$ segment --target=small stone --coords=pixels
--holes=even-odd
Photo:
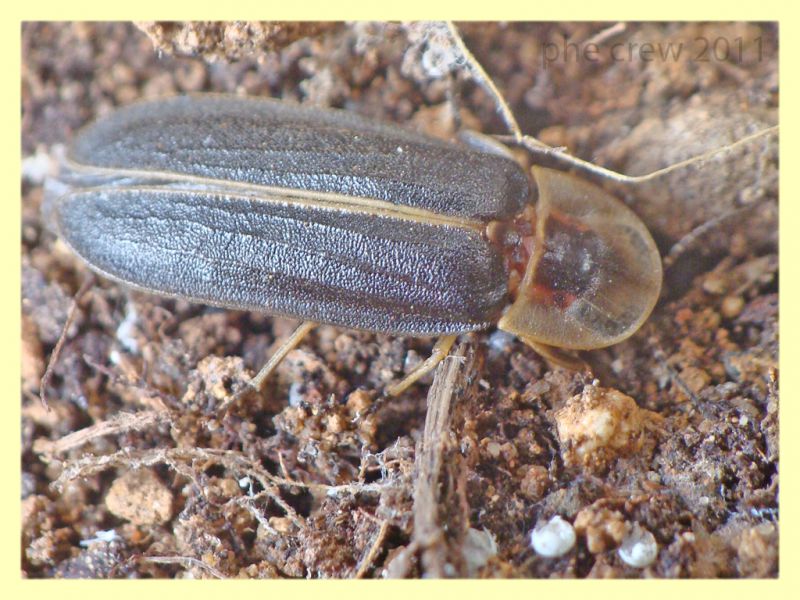
[[[136,469],[126,473],[113,482],[105,500],[106,506],[111,513],[136,525],[147,525],[160,524],[168,521],[172,515],[173,498],[169,489],[162,483],[151,469]]]
[[[355,416],[366,412],[372,404],[372,399],[369,392],[359,389],[351,393],[348,397],[346,403],[347,408],[350,413]]]
[[[271,526],[280,534],[287,534],[293,530],[293,523],[289,518],[285,517],[270,517],[268,521]]]
[[[711,378],[709,374],[705,370],[692,366],[688,366],[680,371],[680,375],[681,379],[684,383],[692,392],[696,394],[700,393],[703,389],[709,385]]]
[[[738,562],[742,573],[746,576],[757,578],[774,577],[778,571],[778,527],[773,523],[762,523],[745,530],[739,535],[735,544]]]
[[[725,293],[727,286],[725,278],[717,273],[710,273],[705,279],[702,284],[704,292],[715,295],[721,295]]]
[[[486,530],[478,530],[474,528],[469,528],[466,533],[463,544],[462,551],[469,577],[475,577],[478,573],[488,562],[491,558],[497,554],[497,544],[492,534]]]
[[[541,499],[550,483],[549,473],[546,467],[538,465],[532,465],[525,473],[521,482],[520,487],[522,494],[529,499],[536,500]]]
[[[745,304],[744,299],[740,296],[726,296],[723,300],[721,306],[721,312],[724,318],[731,319],[737,317],[742,311]]]
[[[498,458],[501,451],[501,447],[499,443],[492,441],[486,445],[486,449],[489,454],[492,458]]]
[[[334,434],[340,433],[346,429],[346,423],[344,419],[341,415],[337,414],[332,414],[327,418],[326,427],[328,432]]]
[[[642,528],[636,522],[633,526],[630,532],[623,540],[618,552],[620,559],[629,566],[636,568],[643,568],[648,566],[656,559],[658,552],[658,545],[652,533]]]
[[[555,516],[544,525],[533,530],[530,535],[531,541],[531,545],[536,553],[544,557],[553,558],[562,556],[572,549],[576,540],[576,535],[573,526],[559,516]]]
[[[620,456],[643,455],[649,454],[655,446],[656,440],[651,433],[662,419],[658,414],[638,407],[632,398],[614,389],[601,388],[595,385],[587,385],[581,394],[570,399],[564,407],[554,413],[564,461],[567,466],[579,465],[592,470],[604,469],[609,462]]]
[[[585,536],[588,551],[594,554],[598,554],[618,545],[622,542],[627,531],[627,527],[622,514],[607,508],[597,508],[590,506],[580,511],[576,516],[574,522],[574,527],[577,533]]]

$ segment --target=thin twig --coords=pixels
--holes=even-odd
[[[665,271],[669,271],[678,259],[691,249],[701,242],[704,237],[711,231],[716,228],[728,223],[740,222],[750,212],[757,208],[758,204],[753,204],[730,211],[706,221],[689,232],[674,244],[663,259],[663,264]]]
[[[225,575],[215,568],[194,557],[176,556],[143,556],[138,559],[143,562],[148,562],[158,564],[178,564],[185,567],[192,566],[197,567],[207,572],[214,577],[218,579],[228,579]]]
[[[355,575],[356,580],[364,577],[381,550],[390,525],[389,521],[383,521],[377,534],[375,539],[366,555],[363,557],[358,566]]]
[[[358,482],[333,486],[324,484],[302,482],[275,476],[243,454],[236,451],[205,448],[169,448],[144,450],[123,449],[113,454],[100,456],[91,455],[66,463],[62,472],[52,485],[55,489],[61,489],[68,482],[77,478],[90,476],[118,466],[136,467],[166,464],[182,475],[197,483],[196,474],[185,465],[198,461],[205,461],[220,464],[233,472],[241,473],[257,480],[272,500],[281,507],[294,524],[300,528],[304,527],[304,521],[291,506],[286,503],[280,493],[279,487],[298,487],[316,493],[332,496],[344,493],[353,494],[380,493],[395,484],[391,482],[362,483]]]
[[[44,408],[49,412],[50,408],[46,396],[46,392],[52,377],[54,366],[57,362],[67,337],[68,331],[77,313],[78,305],[83,296],[85,295],[94,283],[94,275],[89,275],[81,285],[77,293],[73,298],[65,323],[55,347],[51,354],[44,374],[40,382],[40,400]]]
[[[119,413],[107,420],[99,422],[93,425],[66,435],[57,440],[38,439],[34,442],[33,449],[35,453],[53,456],[64,453],[81,446],[99,437],[118,434],[133,430],[140,431],[169,420],[169,413],[164,411],[144,411],[137,413]]]
[[[248,511],[268,533],[278,536],[279,532],[270,524],[268,519],[257,508],[254,503],[263,496],[269,496],[264,492],[250,496],[242,496],[233,498],[228,502],[241,507]]]
[[[126,376],[122,376],[114,370],[107,367],[94,360],[90,355],[84,353],[83,360],[87,365],[108,378],[110,384],[120,386],[127,389],[131,388],[142,392],[146,396],[138,398],[141,403],[148,406],[153,410],[158,411],[168,411],[167,403],[175,401],[172,396],[157,389],[151,386],[141,377],[134,378]]]
[[[187,464],[199,461],[218,463],[235,472],[241,472],[256,479],[274,503],[279,506],[296,526],[300,528],[304,527],[304,520],[283,498],[277,486],[290,483],[274,476],[259,465],[252,462],[247,456],[234,451],[198,448],[171,448],[167,449],[136,450],[125,449],[109,455],[97,456],[89,456],[67,463],[61,474],[51,485],[56,489],[61,489],[67,482],[80,477],[87,477],[116,466],[139,467],[160,464],[168,465],[181,474],[195,481],[197,476],[184,468]]]
[[[653,357],[664,366],[670,378],[686,395],[690,400],[693,406],[697,406],[699,401],[697,395],[693,392],[682,378],[679,373],[669,362],[665,353],[656,339],[655,343],[653,345]]]
[[[414,487],[414,526],[412,540],[422,551],[422,564],[425,575],[433,577],[442,577],[446,574],[447,551],[444,532],[440,523],[439,510],[443,500],[440,496],[440,479],[443,469],[445,452],[451,439],[450,427],[452,414],[451,403],[465,361],[458,359],[465,356],[465,344],[461,343],[453,354],[454,360],[448,357],[437,369],[436,374],[428,395],[428,404],[423,438],[418,449],[415,464],[416,477]]]

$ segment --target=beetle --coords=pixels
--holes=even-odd
[[[136,289],[221,307],[258,311],[300,319],[305,322],[251,383],[259,387],[279,360],[317,323],[406,336],[441,336],[432,356],[388,392],[398,394],[445,357],[457,334],[495,327],[515,335],[551,360],[570,363],[558,349],[587,350],[612,345],[630,336],[646,321],[659,296],[662,278],[661,256],[647,228],[627,206],[599,187],[570,173],[534,166],[530,177],[511,154],[484,144],[456,144],[360,117],[342,110],[310,108],[274,100],[203,94],[138,103],[121,109],[81,130],[69,149],[58,193],[48,193],[43,208],[45,222],[96,273]]]

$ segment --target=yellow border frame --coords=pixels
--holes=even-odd
[[[1,364],[8,415],[2,421],[2,471],[6,484],[3,505],[2,575],[10,598],[85,599],[91,597],[136,597],[146,590],[148,594],[188,593],[194,598],[218,598],[220,593],[318,598],[378,592],[384,600],[406,598],[408,594],[452,594],[459,599],[495,594],[552,598],[640,598],[644,593],[649,599],[677,597],[774,598],[798,597],[800,565],[798,546],[798,426],[799,422],[798,369],[782,369],[781,448],[780,579],[774,580],[542,581],[496,581],[306,582],[209,581],[195,584],[167,581],[130,582],[116,581],[25,581],[20,576],[19,432],[20,305],[19,198],[20,148],[20,24],[27,20],[68,20],[179,19],[192,18],[213,19],[339,19],[574,20],[780,20],[781,92],[781,128],[781,160],[788,165],[796,164],[798,116],[794,108],[800,105],[794,60],[800,58],[800,28],[797,20],[791,20],[790,4],[771,0],[759,0],[740,8],[719,0],[694,1],[676,0],[661,4],[637,2],[520,2],[497,0],[487,3],[407,1],[390,6],[381,3],[311,0],[277,6],[263,0],[238,2],[233,10],[227,3],[137,1],[133,4],[76,0],[64,4],[49,0],[33,7],[11,3],[2,21],[3,73],[13,93],[2,94],[5,139],[2,164],[7,175],[2,179],[9,218],[2,219],[2,274],[8,278],[2,300],[0,330],[13,333]],[[781,171],[780,233],[781,237],[780,260],[783,273],[780,290],[781,308],[800,305],[797,282],[789,268],[799,255],[800,237],[793,228],[800,223],[792,200],[800,196],[797,168]],[[800,313],[781,309],[781,366],[794,364]]]

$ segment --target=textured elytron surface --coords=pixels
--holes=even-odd
[[[473,229],[430,224],[359,212],[266,201],[262,198],[151,188],[107,188],[73,193],[57,201],[55,215],[60,235],[89,265],[103,274],[136,287],[211,304],[263,311],[354,328],[408,334],[432,334],[462,332],[483,328],[495,321],[506,300],[506,278],[498,252]]]
[[[263,185],[331,192],[392,202],[453,216],[487,219],[514,215],[529,198],[529,185],[526,175],[514,161],[498,155],[479,152],[354,115],[344,111],[311,109],[274,100],[210,96],[186,96],[129,106],[86,128],[75,140],[70,156],[77,163],[113,168],[151,170]]]

